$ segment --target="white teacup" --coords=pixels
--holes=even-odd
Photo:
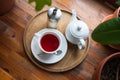
[[[60,45],[61,47],[62,41],[61,36],[58,34],[57,30],[53,29],[45,29],[41,30],[41,33],[35,33],[35,37],[38,45],[39,46],[39,50],[42,51],[40,54],[56,54],[57,55],[62,53],[62,50],[60,50]]]

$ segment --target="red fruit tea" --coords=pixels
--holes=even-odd
[[[40,43],[42,47],[45,51],[50,52],[54,51],[58,48],[59,44],[59,40],[55,35],[51,34],[47,34],[45,35],[41,38],[41,39]]]

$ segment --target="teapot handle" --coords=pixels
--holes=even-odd
[[[77,44],[79,49],[81,50],[85,48],[86,44],[84,39],[79,39],[79,43]]]

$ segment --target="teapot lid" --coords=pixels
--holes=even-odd
[[[76,37],[80,37],[81,30],[81,26],[77,25],[78,26],[74,26],[70,27],[70,31],[73,36]]]
[[[76,37],[82,37],[84,35],[82,34],[86,32],[83,31],[87,31],[83,28],[86,28],[86,24],[82,21],[78,21],[74,23],[73,26],[70,27],[70,31],[73,36]]]

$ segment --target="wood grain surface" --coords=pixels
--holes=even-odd
[[[109,55],[117,51],[107,46],[102,45],[94,41],[90,38],[90,46],[87,54],[88,54],[83,62],[71,70],[65,72],[59,73],[55,73],[46,71],[38,67],[30,61],[24,49],[23,42],[23,35],[26,27],[30,20],[39,13],[48,9],[53,6],[55,6],[61,9],[67,10],[68,11],[72,11],[70,10],[75,9],[77,13],[77,16],[79,16],[81,20],[85,21],[88,25],[91,33],[95,27],[101,22],[104,17],[108,15],[113,13],[113,10],[112,10],[108,7],[102,3],[97,0],[52,0],[52,4],[50,7],[46,6],[40,11],[38,12],[37,13],[34,9],[35,4],[34,3],[30,4],[28,4],[28,0],[16,0],[15,4],[12,10],[6,14],[2,16],[0,16],[0,20],[5,23],[6,29],[0,33],[0,67],[7,73],[15,79],[18,80],[92,80],[92,78],[93,74],[96,69],[96,67],[101,60],[102,60]],[[0,27],[2,27],[5,25],[0,23]]]
[[[15,80],[13,77],[1,68],[0,69],[0,80]]]

